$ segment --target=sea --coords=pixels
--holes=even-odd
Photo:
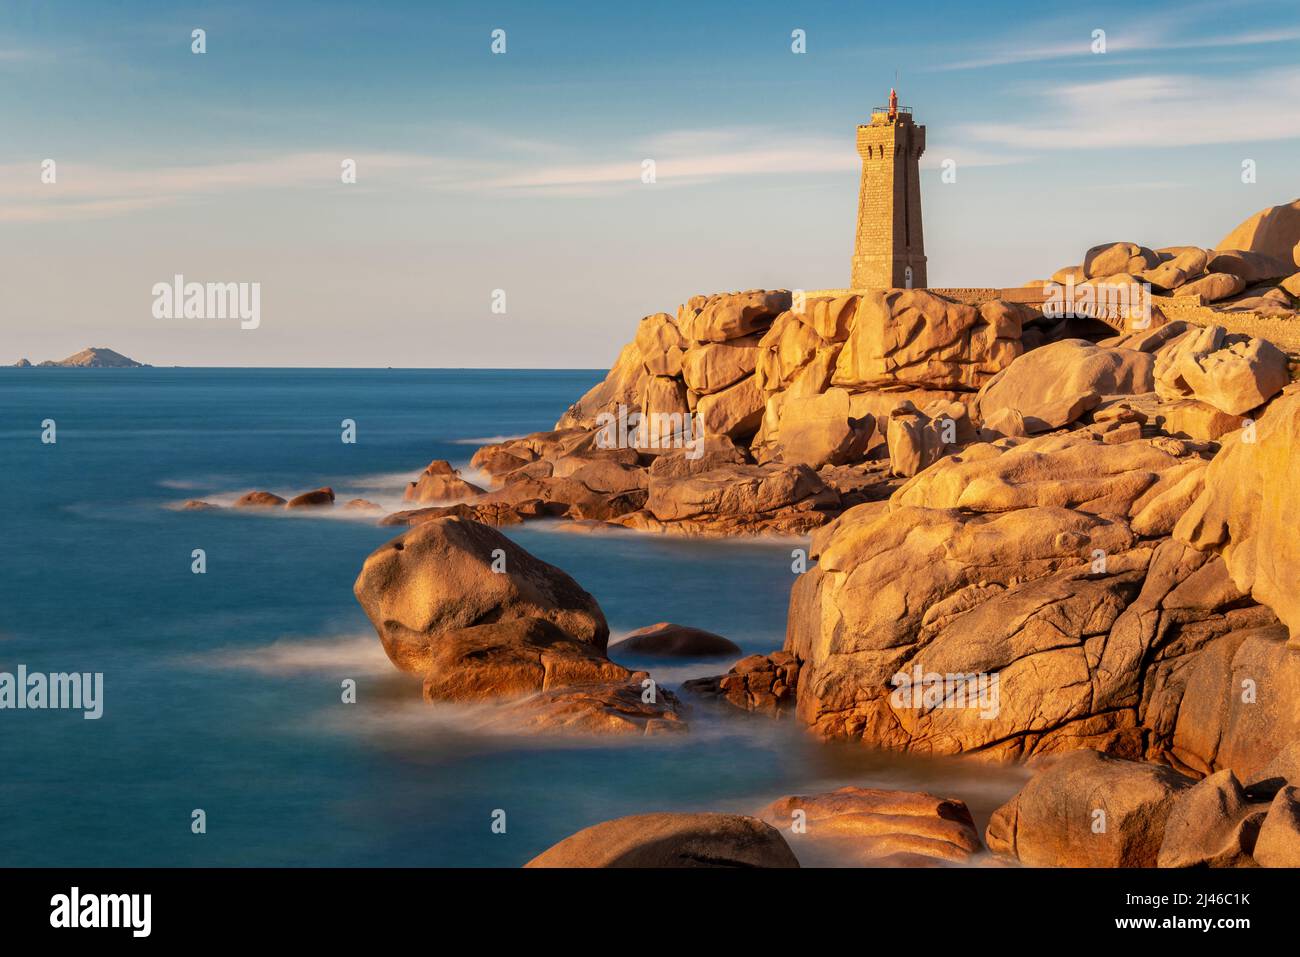
[[[374,514],[352,511],[180,511],[188,498],[226,505],[253,488],[288,496],[329,484],[341,503],[357,496],[397,510],[405,485],[437,458],[464,469],[479,445],[552,427],[567,406],[604,375],[596,370],[79,369],[0,369],[0,673],[102,673],[101,717],[70,709],[0,709],[0,866],[519,866],[558,840],[594,823],[634,813],[705,810],[751,813],[782,795],[817,793],[845,785],[922,790],[967,801],[979,825],[1027,779],[1024,770],[967,759],[905,755],[813,740],[794,722],[696,707],[688,735],[586,739],[488,735],[456,707],[424,704],[418,681],[391,666],[351,590],[366,555],[402,530],[377,526]],[[721,633],[750,653],[773,651],[783,643],[795,543],[788,540],[690,540],[641,534],[580,534],[553,523],[505,529],[522,547],[571,574],[603,607],[615,642],[634,629],[666,620]],[[721,673],[733,662],[727,659],[650,666],[669,689],[692,677]]]

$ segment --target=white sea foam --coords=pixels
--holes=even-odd
[[[526,434],[518,434],[514,435],[501,435],[473,438],[467,438],[451,440],[451,444],[462,445],[471,445],[478,446],[503,443],[504,442],[517,440],[526,437]]]
[[[229,647],[187,657],[184,661],[194,666],[226,670],[244,670],[266,675],[294,675],[326,672],[353,677],[365,675],[392,675],[395,670],[375,634],[347,635],[318,638],[282,638],[266,645]]]

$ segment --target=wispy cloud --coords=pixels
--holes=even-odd
[[[489,132],[464,134],[457,143],[476,150],[462,155],[429,155],[417,153],[378,153],[354,155],[362,188],[564,198],[600,195],[643,188],[643,161],[654,160],[657,187],[671,188],[757,177],[805,176],[855,171],[860,161],[845,139],[795,133],[775,128],[741,127],[699,130],[671,130],[630,142],[619,151],[593,159],[567,142],[514,138],[507,144]],[[342,152],[312,151],[210,164],[114,166],[58,162],[56,183],[42,183],[39,162],[0,165],[0,222],[29,223],[101,218],[202,201],[218,196],[280,190],[333,188],[339,184]],[[999,165],[1018,160],[1005,152],[953,144],[936,148],[925,160],[929,167],[951,158],[964,166]]]
[[[40,162],[0,165],[0,222],[39,222],[106,217],[204,199],[217,195],[264,190],[318,188],[340,184],[342,153],[299,152],[274,157],[210,164],[115,167],[56,160],[56,182],[42,182]],[[360,176],[397,171],[427,171],[432,161],[424,156],[398,154],[366,154],[349,157],[356,160]]]
[[[1043,91],[1045,103],[1039,116],[1018,122],[962,124],[955,138],[1022,149],[1062,150],[1163,147],[1286,140],[1300,137],[1300,68],[1287,67],[1234,78],[1232,82],[1170,74],[1153,74],[1089,83],[1065,84]]]
[[[1106,32],[1105,55],[1120,55],[1202,49],[1234,48],[1300,41],[1300,27],[1286,27],[1265,31],[1255,30],[1229,34],[1214,33],[1198,36],[1170,37],[1166,23],[1117,28]],[[1026,38],[990,47],[979,55],[946,63],[940,62],[928,69],[938,72],[1023,64],[1098,55],[1092,49],[1092,32],[1073,30],[1071,38],[1049,40]],[[1052,37],[1058,37],[1065,31],[1058,27],[1051,31]]]

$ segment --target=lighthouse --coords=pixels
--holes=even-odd
[[[916,125],[909,108],[899,106],[896,91],[891,89],[888,107],[874,107],[869,123],[857,126],[857,150],[862,160],[859,204],[850,285],[853,289],[880,288],[925,288],[927,283],[922,225],[919,161],[925,147],[925,127]]]

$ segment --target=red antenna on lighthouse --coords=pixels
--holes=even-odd
[[[898,100],[896,90],[897,89],[891,88],[888,116],[890,120],[896,119],[898,112]]]

